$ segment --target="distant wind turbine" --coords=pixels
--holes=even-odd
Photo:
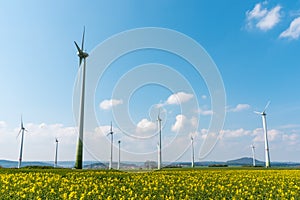
[[[112,169],[113,159],[113,133],[114,135],[112,128],[112,123],[111,121],[110,133],[109,131],[108,135],[111,135],[111,147],[110,158],[109,169]]]
[[[161,149],[162,149],[161,132],[161,125],[162,119],[160,117],[160,112],[159,112],[157,120],[158,122],[159,136],[158,151],[158,169],[161,169],[162,165],[162,153]]]
[[[85,29],[84,27],[83,34],[81,48],[78,45],[74,40],[74,42],[78,51],[77,54],[79,58],[79,68],[81,65],[83,59],[84,63],[82,67],[82,80],[81,99],[80,103],[79,124],[79,134],[77,146],[77,150],[75,166],[76,169],[82,169],[83,157],[83,144],[84,118],[84,109],[85,89],[85,81],[86,63],[86,59],[89,55],[84,50],[84,43]]]
[[[23,147],[24,138],[24,134],[25,130],[27,133],[27,131],[24,126],[23,124],[22,115],[21,116],[21,127],[17,137],[19,137],[20,133],[21,135],[21,141],[20,152],[19,157],[18,168],[20,168],[22,164]]]
[[[255,157],[255,147],[252,143],[251,147],[252,151],[253,165],[254,168],[256,166]]]
[[[118,144],[118,164],[117,169],[120,170],[120,155],[121,153],[120,148],[121,142],[119,139]]]
[[[191,167],[194,168],[194,139],[195,138],[191,137],[191,144],[192,156],[192,160]]]
[[[255,113],[261,115],[262,117],[263,128],[264,132],[265,148],[265,165],[267,168],[270,167],[270,160],[269,149],[267,133],[267,129],[266,114],[267,116],[266,112],[265,112],[268,107],[270,103],[270,100],[265,107],[266,108],[262,111],[264,112],[259,112],[255,111]]]
[[[58,142],[59,142],[57,138],[55,138],[56,147],[55,148],[55,156],[54,167],[56,168],[57,167],[57,163],[58,151]]]

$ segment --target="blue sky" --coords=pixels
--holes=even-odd
[[[197,42],[205,49],[217,66],[222,77],[226,93],[227,113],[222,138],[205,160],[225,160],[251,155],[251,143],[256,146],[257,156],[260,160],[264,159],[261,118],[253,113],[254,110],[262,110],[269,99],[271,103],[267,111],[271,160],[280,161],[300,161],[298,156],[300,152],[300,96],[298,87],[300,70],[299,54],[300,46],[300,1],[246,1],[233,0],[229,1],[124,1],[96,1],[87,3],[83,1],[50,1],[46,2],[32,1],[4,1],[0,3],[1,46],[0,53],[1,62],[0,73],[0,159],[18,160],[19,141],[16,137],[19,127],[21,113],[23,114],[25,125],[28,130],[24,146],[24,160],[52,160],[54,156],[54,137],[61,138],[59,159],[64,160],[74,160],[77,140],[72,102],[73,94],[78,68],[78,59],[73,41],[81,42],[83,25],[86,27],[85,49],[91,54],[101,42],[118,33],[135,28],[152,27],[168,28],[184,34]],[[167,65],[186,77],[194,91],[172,91],[159,85],[152,84],[139,88],[131,97],[128,108],[132,122],[137,126],[134,134],[150,135],[156,131],[155,112],[152,106],[158,104],[164,104],[162,116],[166,117],[163,131],[164,137],[163,142],[175,147],[182,145],[181,151],[188,149],[183,155],[165,151],[163,155],[166,160],[190,160],[188,147],[190,134],[196,137],[196,151],[199,151],[207,130],[212,113],[210,95],[203,79],[196,75],[189,63],[167,52],[156,50],[143,50],[124,55],[110,66],[101,79],[95,92],[95,110],[99,124],[98,128],[106,132],[110,122],[113,121],[117,133],[116,138],[124,141],[124,159],[131,160],[156,159],[155,153],[138,157],[133,152],[147,152],[156,150],[156,138],[148,142],[135,141],[124,137],[119,129],[126,129],[115,125],[109,101],[100,105],[103,101],[112,99],[112,91],[122,76],[139,65],[150,63],[159,63]],[[108,139],[102,133],[99,144],[89,144],[103,146],[101,153],[97,160],[109,160]],[[172,101],[172,95],[181,93],[181,103],[191,109],[186,113],[181,113],[178,105]],[[114,108],[126,104],[120,97],[114,101]],[[200,111],[195,111],[191,105],[194,100],[198,100]],[[186,134],[173,135],[177,125]],[[85,159],[91,159],[94,157],[85,152]],[[200,121],[193,129],[195,119]],[[96,150],[91,150],[93,154],[98,154]],[[149,75],[144,74],[141,79]],[[138,130],[142,126],[145,130]]]

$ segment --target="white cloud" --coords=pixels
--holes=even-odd
[[[51,161],[54,156],[55,138],[57,137],[59,141],[59,160],[70,160],[74,159],[74,153],[76,149],[76,144],[78,135],[75,127],[64,126],[63,124],[50,124],[42,123],[38,124],[34,123],[25,123],[24,125],[27,130],[24,136],[24,144],[23,161],[34,160],[45,161]],[[7,126],[0,130],[0,151],[6,153],[2,155],[2,159],[16,160],[18,157],[20,146],[20,141],[21,137],[16,138],[20,129],[19,126],[12,128]]]
[[[199,108],[197,112],[199,114],[205,116],[213,115],[213,111],[211,110],[206,110]]]
[[[7,126],[5,121],[0,121],[0,129],[3,128],[5,128]]]
[[[220,132],[222,135],[222,137],[231,137],[235,138],[236,137],[240,137],[248,135],[252,134],[251,133],[251,131],[247,130],[245,130],[242,128],[234,130],[223,130]]]
[[[298,144],[299,140],[297,139],[299,139],[299,135],[294,133],[289,135],[288,134],[284,134],[282,138],[283,138],[283,141],[285,141],[290,145],[294,145]]]
[[[262,8],[267,4],[266,2],[262,2],[255,5],[255,6],[251,11],[247,11],[246,13],[247,23],[248,28],[253,28],[253,26],[261,30],[266,31],[271,29],[280,22],[281,15],[280,12],[282,7],[279,5],[276,6],[269,10],[266,8]]]
[[[278,127],[281,129],[291,129],[300,128],[300,124],[288,124],[284,125]]]
[[[211,155],[211,159],[230,159],[236,157],[251,156],[250,144],[254,143],[257,149],[257,154],[258,158],[264,158],[264,136],[262,128],[246,130],[242,128],[234,129],[223,129],[220,134],[212,133],[208,133],[208,129],[197,129],[198,122],[196,117],[190,117],[183,115],[177,115],[176,119],[173,123],[173,131],[179,132],[179,134],[167,134],[171,131],[164,129],[163,134],[163,143],[165,159],[174,160],[184,152],[188,153],[179,159],[186,161],[190,159],[189,148],[191,135],[195,138],[195,153],[201,148],[205,139],[216,138],[222,135],[219,142],[213,150]],[[50,161],[54,159],[55,142],[54,138],[58,136],[59,142],[59,160],[73,160],[76,153],[76,146],[78,138],[78,134],[76,127],[66,126],[62,124],[32,123],[26,123],[25,126],[29,131],[25,134],[23,161],[34,160],[45,160]],[[117,158],[117,141],[122,140],[121,146],[123,159],[134,161],[145,161],[145,159],[155,160],[157,158],[156,145],[158,139],[154,131],[158,130],[156,121],[152,122],[146,119],[142,119],[136,127],[142,128],[146,128],[142,131],[148,130],[154,137],[145,138],[128,136],[117,128],[113,126],[114,136],[114,158]],[[299,147],[300,141],[300,134],[299,130],[293,131],[288,129],[284,130],[270,129],[268,133],[272,158],[278,160],[292,159],[297,159],[294,154],[298,155],[300,151]],[[91,154],[101,161],[106,162],[109,160],[111,139],[107,135],[111,125],[102,125],[90,131],[86,131],[84,137],[85,149],[85,156],[87,159],[91,158]],[[19,155],[20,137],[16,139],[17,134],[20,128],[17,124],[16,127],[10,127],[6,124],[4,128],[0,128],[0,151],[5,152],[2,156],[3,159],[17,160]],[[129,132],[135,136],[141,136],[133,129]],[[289,125],[284,128],[297,127],[297,125]],[[143,136],[148,133],[142,132]],[[2,121],[2,125],[7,123]],[[295,153],[288,155],[292,151]]]
[[[268,130],[267,135],[268,133],[268,140],[269,142],[274,141],[278,139],[281,139],[282,138],[282,134],[284,134],[280,131],[275,129],[270,129],[272,130]],[[258,128],[253,131],[253,135],[255,136],[253,140],[255,142],[264,142],[264,133],[262,128]]]
[[[176,120],[174,124],[172,125],[171,130],[174,132],[190,133],[195,132],[198,124],[198,119],[195,117],[190,118],[190,119],[185,116],[185,115],[180,114],[176,116]]]
[[[217,140],[215,139],[220,138],[221,134],[218,134],[214,132],[209,132],[209,130],[207,129],[201,129],[199,134],[200,134],[201,139],[205,140],[206,139],[212,139]]]
[[[240,112],[246,110],[247,110],[251,107],[250,106],[249,104],[238,104],[237,106],[233,108],[230,108],[226,111],[231,112]]]
[[[298,39],[300,36],[300,17],[296,18],[291,22],[291,23],[288,29],[287,29],[281,33],[279,37],[282,38]]]
[[[176,121],[174,125],[173,124],[171,129],[173,132],[177,132],[181,130],[184,126],[185,123],[186,125],[187,120],[185,116],[183,115],[177,115],[176,117]]]
[[[166,104],[172,105],[173,104],[181,104],[188,101],[193,98],[193,94],[191,94],[183,92],[180,92],[173,94],[170,96],[168,98],[166,102]]]
[[[247,18],[248,20],[255,19],[259,19],[265,16],[267,13],[268,12],[266,8],[262,9],[262,4],[264,3],[257,3],[253,9],[254,10],[248,11],[247,10],[246,16],[247,14]]]
[[[112,108],[113,106],[117,106],[118,105],[123,104],[123,100],[111,99],[109,100],[105,100],[101,102],[99,106],[100,106],[100,108],[104,110],[108,110]]]
[[[281,6],[276,6],[271,10],[258,22],[256,26],[260,29],[265,31],[268,30],[272,29],[275,25],[279,23],[281,15],[280,17],[280,14]]]
[[[202,95],[201,97],[203,100],[207,99],[207,96],[206,95]]]
[[[95,128],[95,133],[99,135],[100,136],[108,136],[106,135],[110,132],[111,126],[109,125],[105,125],[107,126],[100,126]],[[112,127],[114,133],[118,132],[117,131],[116,128]]]
[[[157,128],[156,123],[155,123],[144,118],[145,119],[143,119],[139,122],[138,122],[136,130],[139,133],[144,132],[155,131]]]

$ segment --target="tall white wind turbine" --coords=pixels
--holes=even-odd
[[[120,170],[120,164],[121,158],[120,160],[121,152],[120,148],[121,142],[119,139],[118,144],[118,164],[117,169]]]
[[[162,153],[161,149],[162,149],[161,132],[161,125],[162,119],[160,118],[160,114],[159,112],[157,120],[158,122],[159,136],[158,151],[158,169],[160,170],[162,166]]]
[[[112,123],[111,121],[110,133],[109,131],[108,135],[111,135],[111,147],[110,156],[109,169],[112,169],[113,159],[113,135],[114,133],[112,129]]]
[[[18,168],[20,168],[22,164],[23,147],[24,139],[24,132],[27,131],[24,126],[23,124],[22,115],[21,118],[21,127],[17,137],[19,137],[20,133],[21,134],[21,138],[20,151],[19,157]]]
[[[252,143],[251,147],[252,151],[253,167],[257,166],[256,165],[255,156],[255,147]]]
[[[77,146],[77,150],[75,166],[76,169],[82,169],[83,157],[83,144],[84,118],[84,109],[85,89],[85,82],[86,62],[86,58],[89,56],[87,52],[84,51],[84,43],[85,29],[84,27],[83,34],[81,48],[78,45],[74,40],[74,42],[78,51],[77,54],[79,58],[79,67],[82,67],[82,82],[81,95],[80,104],[79,123],[79,134]],[[81,66],[82,61],[83,59],[84,63],[83,66]]]
[[[57,165],[58,151],[58,142],[59,142],[57,138],[55,138],[55,145],[56,143],[55,150],[55,157],[54,166],[56,169]]]
[[[266,117],[267,113],[266,115],[266,110],[268,107],[270,103],[270,101],[269,101],[266,106],[264,110],[262,111],[264,112],[256,112],[255,110],[255,113],[261,115],[262,117],[263,128],[264,132],[265,148],[265,166],[266,168],[270,167],[270,161],[269,148],[267,132],[267,124]]]
[[[192,156],[192,160],[191,167],[194,168],[194,139],[195,138],[191,137],[191,144]]]

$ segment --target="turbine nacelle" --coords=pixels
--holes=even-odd
[[[82,49],[84,48],[80,49],[77,43],[76,42],[76,41],[73,42],[75,43],[77,50],[77,55],[81,58],[85,58],[89,56],[89,54]]]
[[[22,131],[26,131],[27,133],[27,131],[24,126],[23,124],[22,115],[21,117],[21,126],[19,131],[17,137],[18,138]]]
[[[81,58],[85,58],[89,56],[89,54],[83,51],[79,52],[77,52],[77,55]]]
[[[89,55],[88,53],[84,51],[84,41],[85,31],[85,27],[84,27],[82,40],[81,49],[79,46],[76,42],[75,40],[74,42],[77,49],[77,54],[80,59],[79,60],[79,66],[81,65],[82,59],[84,59],[88,57]]]

